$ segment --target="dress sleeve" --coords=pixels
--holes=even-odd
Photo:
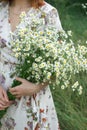
[[[58,12],[56,8],[52,8],[48,13],[46,17],[46,26],[52,26],[57,27],[55,28],[59,30],[57,31],[59,31],[63,30],[59,16]]]

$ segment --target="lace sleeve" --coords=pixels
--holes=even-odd
[[[63,30],[59,16],[58,12],[56,8],[54,8],[50,11],[49,11],[46,17],[46,26],[53,26],[57,28],[59,32],[60,31]]]

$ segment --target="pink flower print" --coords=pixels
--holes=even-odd
[[[42,118],[42,122],[45,123],[47,120],[47,118]]]
[[[44,113],[44,109],[40,109],[40,113]]]
[[[26,128],[25,126],[24,130],[28,130],[27,126]]]
[[[31,130],[33,129],[33,122],[28,121],[27,124]],[[27,130],[27,129],[26,128],[26,130]]]
[[[7,120],[5,122],[6,127],[9,129],[13,129],[14,128],[16,124],[14,119],[12,118],[7,118]]]
[[[37,122],[35,129],[33,130],[39,130],[40,126],[39,122],[38,124]]]

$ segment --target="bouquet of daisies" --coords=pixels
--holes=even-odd
[[[25,13],[22,13],[20,17],[21,19],[21,24],[23,21],[26,25],[22,27],[18,27],[17,31],[15,33],[11,33],[11,39],[10,46],[11,44],[12,53],[11,55],[15,56],[18,62],[15,66],[15,71],[10,75],[14,77],[15,75],[22,78],[27,79],[27,80],[37,84],[42,83],[48,82],[54,86],[60,86],[61,89],[66,89],[64,88],[70,87],[73,91],[78,90],[79,94],[82,94],[82,89],[83,89],[81,85],[80,86],[78,81],[77,81],[73,84],[70,82],[73,76],[74,75],[82,71],[87,71],[87,59],[86,57],[87,49],[85,46],[75,45],[73,41],[71,39],[72,34],[70,30],[66,33],[65,31],[58,32],[56,28],[52,26],[47,26],[49,27],[44,28],[44,18],[38,18],[37,20],[33,14],[31,14],[31,23],[26,19],[24,18],[26,17]],[[13,87],[19,84],[21,84],[20,83],[14,80],[12,86]],[[8,92],[8,96],[11,100],[15,98],[9,93]],[[6,110],[0,115],[0,119],[6,112]]]
[[[58,85],[63,89],[67,87],[71,87],[74,92],[77,87],[80,95],[82,92],[82,86],[79,85],[78,81],[76,81],[74,85],[71,85],[70,82],[71,78],[72,80],[72,76],[80,72],[81,71],[87,71],[87,61],[86,57],[87,49],[85,46],[75,45],[73,41],[71,39],[71,35],[72,35],[71,31],[68,31],[67,33],[64,31],[58,32],[57,29],[52,26],[49,26],[45,28],[40,28],[44,23],[44,22],[43,18],[38,18],[37,20],[33,14],[31,14],[31,26],[27,19],[23,18],[26,17],[25,14],[26,13],[22,13],[20,17],[21,18],[21,22],[24,22],[25,24],[24,28],[20,27],[15,34],[12,34],[12,38],[11,45],[13,53],[13,55],[17,58],[18,62],[15,69],[15,75],[26,79],[32,82],[37,84],[47,82],[49,82],[49,84]]]

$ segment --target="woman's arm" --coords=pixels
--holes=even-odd
[[[22,83],[22,84],[13,88],[10,88],[9,90],[11,93],[12,94],[18,98],[22,97],[23,96],[32,96],[32,95],[37,93],[41,91],[39,90],[45,89],[43,88],[47,87],[48,83],[47,82],[43,84],[44,83],[38,84],[38,85],[30,82],[24,79],[17,77],[16,80]]]
[[[49,26],[53,26],[59,31],[63,30],[60,19],[59,14],[56,8],[53,7],[47,14],[46,17],[46,27]]]

